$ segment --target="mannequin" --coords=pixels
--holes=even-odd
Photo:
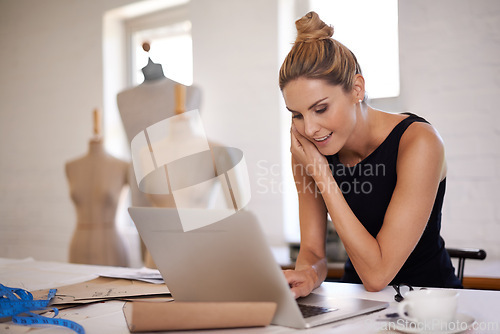
[[[135,135],[147,128],[149,126],[175,115],[174,106],[174,88],[178,83],[164,76],[162,66],[153,62],[148,58],[148,64],[142,70],[145,78],[144,82],[137,86],[124,90],[117,95],[117,103],[129,145]],[[130,189],[132,205],[146,207],[154,205],[149,197],[139,190],[137,184],[132,166],[129,170]],[[201,99],[201,90],[195,86],[186,87],[186,110],[200,109]],[[151,267],[155,266],[148,260],[149,255],[142,243],[142,248],[143,256],[146,266]],[[171,206],[172,202],[168,199],[163,198],[161,203],[157,201],[156,205],[166,205]],[[145,42],[142,49],[146,52],[150,52],[150,44]]]
[[[174,88],[178,83],[164,76],[161,64],[155,64],[149,57],[148,64],[142,70],[145,77],[144,82],[137,86],[123,91],[117,95],[117,103],[129,144],[136,134],[151,125],[175,115],[174,106]],[[152,204],[145,194],[139,191],[133,170],[131,168],[130,173],[130,185],[132,201],[132,206],[151,206]],[[195,86],[188,86],[186,90],[185,106],[186,110],[200,109],[201,99],[201,90]],[[143,45],[143,50],[148,53],[150,49],[150,44],[146,42]]]
[[[146,181],[156,185],[149,192],[147,187],[141,189],[153,206],[160,207],[199,209],[219,208],[222,204],[225,208],[234,208],[231,196],[216,178],[217,174],[215,165],[210,149],[210,144],[207,139],[197,111],[185,112],[185,99],[186,87],[178,83],[175,87],[175,115],[149,127],[148,132],[151,148],[157,165],[154,178],[147,180],[153,174],[145,176],[141,181]],[[149,252],[145,251],[145,266],[155,267]],[[142,162],[140,155],[133,155],[135,160],[133,162],[135,167]],[[165,181],[160,181],[157,177],[164,178],[167,172]],[[149,152],[149,147],[140,148]],[[158,186],[164,182],[163,188]]]
[[[169,119],[168,129],[162,139],[152,144],[155,152],[159,152],[167,154],[171,157],[185,157],[189,152],[193,152],[193,147],[197,150],[207,150],[212,147],[220,146],[212,142],[207,141],[202,124],[198,122],[195,114],[186,113],[185,104],[186,87],[179,84],[175,86],[175,112],[176,116]],[[153,206],[162,207],[180,207],[185,206],[191,208],[198,208],[205,209],[214,207],[214,200],[217,192],[221,190],[218,185],[204,182],[203,186],[198,185],[196,190],[176,195],[176,201],[171,193],[167,195],[147,194]],[[209,180],[217,176],[216,167],[212,157],[211,161],[205,160],[209,155],[198,156],[194,159],[184,163],[177,167],[177,172],[169,178],[175,178],[175,184],[188,184],[194,180],[202,181]],[[223,200],[227,208],[233,207],[231,196],[225,196]]]
[[[113,157],[105,151],[100,131],[99,115],[96,109],[94,113],[94,136],[90,139],[88,153],[81,157],[66,163],[65,168],[71,197],[75,206],[77,217],[77,224],[70,244],[69,261],[73,263],[119,266],[128,266],[129,256],[124,242],[115,225],[116,210],[124,188],[128,183],[128,177],[129,163]]]

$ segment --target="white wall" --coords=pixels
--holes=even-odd
[[[0,5],[0,43],[6,47],[0,48],[0,202],[0,256],[19,258],[32,256],[38,259],[66,260],[70,236],[75,224],[75,217],[64,174],[64,162],[85,153],[92,130],[92,109],[102,106],[102,16],[104,11],[131,1],[128,0],[82,1],[49,0],[37,1],[22,0],[10,1],[1,0]]]
[[[399,26],[401,81],[401,96],[396,99],[377,102],[373,104],[396,111],[409,111],[422,115],[435,125],[444,139],[448,164],[447,191],[444,204],[442,233],[448,246],[471,247],[482,247],[487,251],[489,259],[500,257],[500,124],[500,113],[496,104],[500,91],[500,2],[495,0],[461,1],[448,0],[444,1],[420,0],[416,1],[399,1]]]
[[[103,106],[102,21],[105,11],[133,2],[128,0],[76,1],[54,0],[32,1],[26,0],[0,1],[0,108],[0,256],[18,258],[32,256],[41,260],[65,261],[75,221],[74,209],[70,200],[63,168],[66,161],[84,153],[91,134],[91,109]],[[480,246],[486,249],[490,258],[500,258],[499,155],[500,116],[495,107],[500,88],[498,55],[500,50],[500,2],[483,0],[400,1],[401,96],[395,99],[373,101],[373,105],[397,112],[409,110],[427,117],[439,130],[445,140],[449,165],[448,191],[445,203],[443,232],[449,246]],[[282,204],[280,193],[257,192],[256,181],[259,161],[271,165],[281,164],[280,134],[277,127],[280,95],[277,86],[278,53],[277,0],[192,0],[190,5],[193,23],[194,63],[195,83],[204,89],[202,112],[207,133],[212,139],[244,150],[253,183],[251,207],[262,220],[272,243],[282,242]]]

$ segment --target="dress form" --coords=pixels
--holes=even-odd
[[[174,93],[175,87],[178,83],[164,76],[161,64],[156,64],[149,58],[148,63],[142,70],[144,77],[144,82],[134,87],[124,90],[117,95],[117,104],[129,145],[136,134],[144,130],[149,126],[175,115],[174,104]],[[129,173],[131,200],[133,206],[149,207],[154,205],[151,201],[151,197],[141,192],[138,187],[133,168],[134,167],[130,166]],[[186,88],[186,106],[187,110],[200,109],[202,93],[198,87],[193,85]],[[149,267],[155,267],[143,243],[141,241],[141,247],[145,264]],[[161,199],[162,205],[172,206],[171,199],[165,198]],[[149,43],[144,43],[143,48],[145,52],[149,52],[150,48]],[[155,204],[160,206],[160,201]]]
[[[198,148],[208,143],[209,147],[219,146],[212,142],[207,142],[203,128],[196,121],[196,119],[186,114],[185,102],[186,88],[182,85],[175,85],[175,100],[176,104],[175,111],[176,116],[171,118],[166,136],[159,142],[155,143],[155,150],[163,151],[167,151],[174,156],[185,156],[185,152],[191,152],[193,148]],[[177,198],[182,204],[190,208],[209,209],[213,206],[214,193],[219,189],[214,185],[209,183],[202,189],[199,185],[196,192],[186,192],[183,199],[178,193]],[[205,165],[202,157],[193,164],[204,167],[191,169],[186,165],[181,174],[177,173],[171,177],[175,178],[176,183],[184,184],[195,178],[199,180],[208,180],[217,176],[215,163],[212,158],[211,166]],[[153,205],[157,207],[175,207],[179,208],[180,203],[176,203],[171,193],[166,195],[148,194],[147,195]],[[232,201],[230,197],[225,199],[227,208],[232,206]]]
[[[175,87],[178,83],[165,77],[161,65],[155,63],[148,59],[148,64],[142,70],[145,78],[144,82],[137,86],[124,90],[117,95],[117,103],[129,145],[135,135],[147,128],[149,126],[175,115],[174,102]],[[133,169],[130,169],[130,187],[133,206],[151,206],[152,204],[146,195],[141,192],[138,188]],[[186,90],[185,106],[187,110],[199,109],[201,102],[201,90],[195,86],[188,86]],[[150,48],[149,43],[143,43],[143,49],[148,53]]]
[[[94,136],[89,142],[88,152],[83,156],[66,163],[65,169],[71,197],[75,206],[77,217],[77,224],[71,241],[68,260],[72,263],[119,266],[128,266],[129,255],[123,239],[115,224],[116,210],[123,191],[128,182],[128,175],[129,163],[112,156],[105,151],[102,138],[99,133],[98,118],[97,113],[94,113]]]
[[[154,146],[155,152],[160,152],[167,154],[171,157],[185,157],[187,152],[193,152],[204,146],[208,149],[208,143],[203,128],[195,114],[187,113],[185,107],[186,87],[180,84],[175,86],[175,116],[168,119],[168,127],[163,130],[165,135],[150,144]],[[202,187],[198,187],[195,191],[188,191],[174,196],[171,189],[163,194],[153,194],[147,193],[146,196],[154,207],[165,207],[178,208],[182,207],[206,209],[214,207],[214,199],[217,198],[216,193],[221,190],[219,184],[204,183]],[[216,171],[215,164],[212,160],[204,160],[208,157],[205,155],[195,162],[191,161],[189,165],[184,165],[174,174],[167,176],[171,182],[174,181],[178,184],[185,184],[190,182],[194,179],[203,180],[208,180],[212,179],[217,175]],[[145,267],[155,268],[155,265],[149,251],[145,250],[144,255]],[[233,206],[231,196],[224,198],[227,207]]]

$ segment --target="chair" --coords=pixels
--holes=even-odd
[[[448,253],[451,258],[458,258],[457,276],[463,284],[464,267],[466,259],[485,260],[487,254],[483,249],[465,248],[446,248]]]

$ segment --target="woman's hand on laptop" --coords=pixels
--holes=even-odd
[[[304,297],[310,294],[315,287],[318,276],[316,271],[312,267],[307,269],[297,270],[284,270],[283,272],[288,283],[295,298]]]

